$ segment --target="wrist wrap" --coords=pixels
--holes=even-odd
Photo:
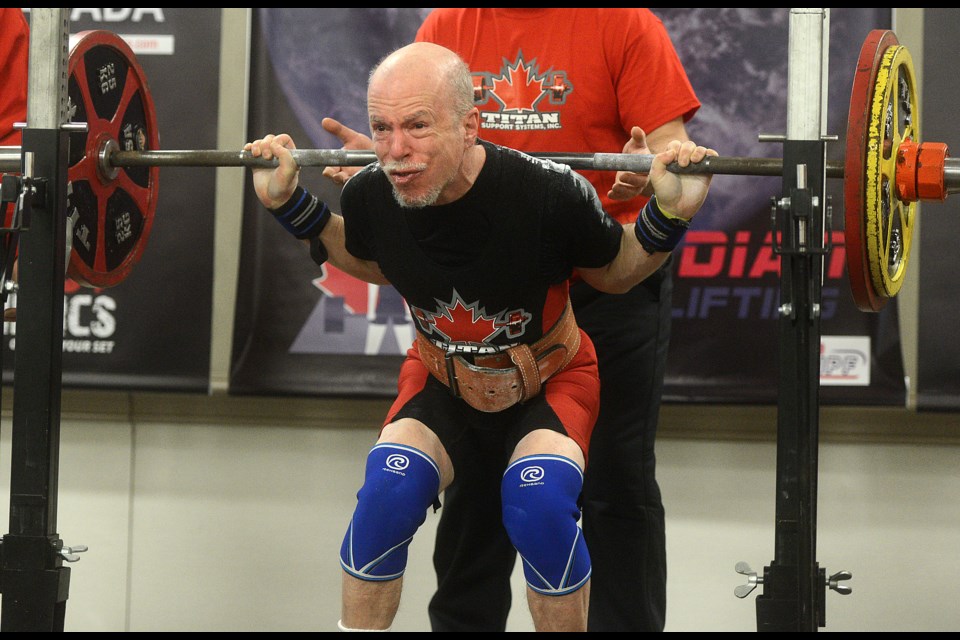
[[[294,236],[299,239],[307,239],[317,237],[331,218],[331,213],[326,204],[322,202],[303,188],[298,186],[289,200],[283,205],[276,209],[269,209],[277,221]]]
[[[660,208],[654,195],[640,211],[634,230],[637,238],[644,250],[651,254],[658,252],[671,252],[682,239],[684,234],[689,226],[689,221],[685,219],[664,213]]]

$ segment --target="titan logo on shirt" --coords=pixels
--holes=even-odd
[[[563,105],[574,87],[568,80],[566,72],[551,69],[541,75],[537,61],[526,62],[521,50],[513,63],[505,62],[497,73],[473,72],[475,106],[481,108],[482,128],[509,130],[545,130],[561,128],[560,112],[548,108]]]

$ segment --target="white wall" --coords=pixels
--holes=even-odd
[[[66,623],[67,631],[333,631],[339,614],[339,546],[361,480],[363,460],[386,404],[382,401],[334,401],[73,393],[67,398],[62,423],[58,532],[65,544],[91,547],[72,568]],[[951,433],[955,416],[917,416],[902,410],[825,410],[821,423],[818,561],[829,572],[851,570],[851,596],[828,592],[826,631],[946,631],[960,628],[960,591],[958,439]],[[667,511],[669,572],[667,631],[757,631],[755,599],[763,586],[741,601],[732,594],[747,579],[733,570],[742,559],[759,572],[774,559],[775,412],[772,408],[706,409],[667,407],[658,448],[659,475]],[[430,515],[412,546],[404,597],[394,630],[427,630],[426,604],[435,584],[429,556],[438,515]],[[0,508],[8,512],[10,459],[10,403],[5,401],[0,442]],[[518,568],[509,631],[531,630]]]

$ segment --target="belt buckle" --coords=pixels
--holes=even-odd
[[[444,357],[448,382],[448,387],[452,396],[455,398],[460,398],[459,387],[457,381],[453,357],[457,354],[452,348],[445,350]]]

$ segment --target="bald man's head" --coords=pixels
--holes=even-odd
[[[427,42],[415,42],[396,50],[385,57],[372,70],[368,85],[368,98],[372,90],[383,90],[399,82],[419,82],[426,86],[431,86],[432,90],[450,101],[449,107],[455,120],[461,118],[473,108],[473,84],[469,68],[459,55],[443,46]]]

